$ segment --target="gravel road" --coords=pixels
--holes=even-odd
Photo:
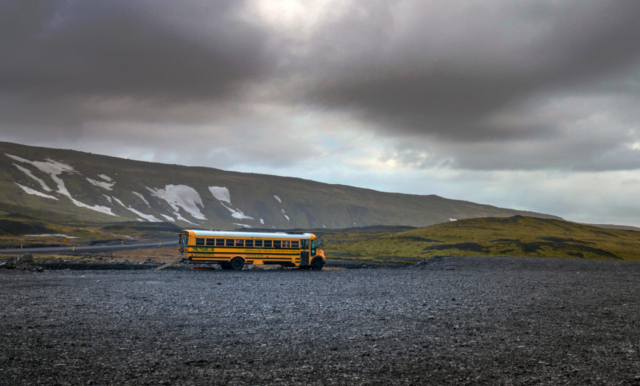
[[[60,246],[50,247],[24,248],[8,248],[0,249],[0,254],[14,254],[33,253],[31,254],[58,253],[68,255],[73,255],[91,253],[110,252],[130,250],[154,248],[158,248],[177,245],[179,241],[176,239],[169,240],[148,242],[129,242],[126,244],[100,245],[84,246],[77,246],[73,247],[69,246],[59,247]]]
[[[508,384],[527,385],[591,384],[640,385],[640,263],[568,259],[491,258],[438,258],[417,268],[314,271],[48,271],[41,273],[10,270],[0,270],[0,385],[37,384],[296,384],[307,385],[350,384],[378,385],[401,384]]]

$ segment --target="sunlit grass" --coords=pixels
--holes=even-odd
[[[640,260],[640,231],[606,229],[563,221],[516,216],[509,218],[484,218],[463,220],[435,225],[404,232],[380,234],[326,234],[325,249],[329,257],[390,261],[396,258],[415,258],[420,259],[435,256],[520,256],[543,257],[574,257],[593,259]],[[341,242],[335,240],[342,236]]]

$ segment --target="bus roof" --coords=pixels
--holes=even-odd
[[[282,232],[248,232],[226,231],[214,231],[192,230],[184,230],[181,232],[189,232],[195,236],[214,237],[246,238],[261,238],[284,239],[309,239],[315,235],[308,233],[300,233],[294,234]]]

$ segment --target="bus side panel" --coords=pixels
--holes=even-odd
[[[261,254],[249,249],[215,248],[190,246],[188,249],[188,259],[194,262],[228,262],[235,257],[242,257],[247,263],[251,264],[255,260],[261,261],[265,264],[283,264],[299,266],[301,263],[299,250],[295,249],[283,249],[276,254],[272,253]]]

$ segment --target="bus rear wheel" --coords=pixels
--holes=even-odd
[[[230,262],[230,267],[232,270],[239,271],[243,269],[244,265],[244,260],[240,257],[234,257]]]
[[[312,270],[318,270],[316,271],[322,270],[324,265],[324,261],[320,258],[316,258],[311,262],[311,266],[310,266]]]

